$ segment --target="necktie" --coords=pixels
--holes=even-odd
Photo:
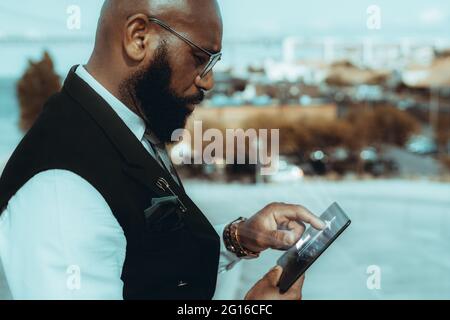
[[[172,175],[173,179],[177,182],[177,184],[181,185],[181,183],[174,167],[167,152],[166,147],[164,143],[162,143],[152,135],[146,133],[144,136],[148,143],[149,143],[155,154],[157,162]]]

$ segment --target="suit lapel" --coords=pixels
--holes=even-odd
[[[217,235],[207,219],[186,194],[182,185],[178,185],[174,180],[171,174],[162,168],[156,160],[151,156],[126,125],[101,96],[96,93],[91,87],[75,74],[76,66],[74,66],[69,73],[64,83],[63,90],[85,110],[102,129],[105,134],[123,157],[126,163],[123,168],[124,173],[136,180],[155,193],[159,196],[165,196],[172,195],[168,190],[164,190],[159,187],[157,183],[160,178],[164,178],[168,182],[173,193],[178,196],[183,203],[188,209],[188,214],[185,215],[185,220],[188,226],[195,235],[204,238],[212,239],[216,240]]]

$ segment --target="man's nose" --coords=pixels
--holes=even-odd
[[[199,76],[196,77],[195,81],[195,85],[199,88],[204,90],[205,91],[210,91],[214,86],[215,85],[213,72],[212,70],[202,78]]]

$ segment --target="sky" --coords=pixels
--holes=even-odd
[[[450,43],[448,32],[450,28],[450,0],[377,0],[315,0],[311,1],[297,0],[218,0],[221,6],[224,25],[224,63],[232,54],[235,58],[228,65],[241,61],[242,56],[252,59],[254,53],[261,55],[266,54],[266,48],[254,48],[241,54],[242,45],[240,41],[244,40],[281,39],[288,36],[297,36],[315,40],[331,37],[355,40],[370,37],[383,40],[396,41],[403,38],[410,38],[431,40],[435,43]],[[0,48],[3,56],[0,62],[0,77],[15,77],[21,74],[27,66],[28,59],[39,59],[45,48],[54,56],[58,72],[63,73],[72,65],[85,62],[88,58],[91,51],[102,0],[29,0],[25,1],[0,1]],[[371,30],[367,28],[368,10],[369,5],[377,5],[381,11],[380,30]],[[81,14],[80,29],[71,30],[67,28],[68,8],[73,5],[78,6]],[[1,40],[11,37],[26,38],[49,38],[53,41],[33,43],[26,41],[12,44]],[[61,43],[53,42],[55,37],[65,42]],[[82,42],[71,41],[82,38]]]
[[[375,4],[381,8],[381,34],[421,35],[438,34],[443,35],[445,31],[450,30],[450,0],[433,0],[429,1],[417,0],[382,0],[378,1],[358,0],[317,0],[313,1],[291,0],[219,0],[224,20],[225,39],[231,39],[263,37],[278,37],[290,35],[317,35],[330,33],[357,34],[368,32],[366,24],[368,6]],[[3,1],[0,5],[0,34],[63,35],[85,35],[92,36],[95,29],[97,19],[103,0],[29,0],[27,1]],[[80,30],[70,31],[66,29],[67,9],[69,5],[78,5],[81,10],[82,23]]]

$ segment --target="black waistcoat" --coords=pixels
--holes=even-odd
[[[125,124],[102,98],[74,73],[75,67],[69,73],[61,92],[49,99],[36,123],[23,139],[11,157],[0,179],[0,215],[11,198],[27,181],[40,172],[51,169],[69,170],[85,179],[103,196],[123,230],[127,241],[126,257],[122,273],[124,299],[211,299],[215,291],[220,245],[218,235],[203,214],[185,193],[183,187],[175,183],[171,175],[160,166],[146,150]],[[144,211],[151,206],[152,199],[172,195],[168,188],[159,188],[157,181],[163,177],[187,209],[184,213],[180,208],[161,220],[157,229],[148,224]]]

